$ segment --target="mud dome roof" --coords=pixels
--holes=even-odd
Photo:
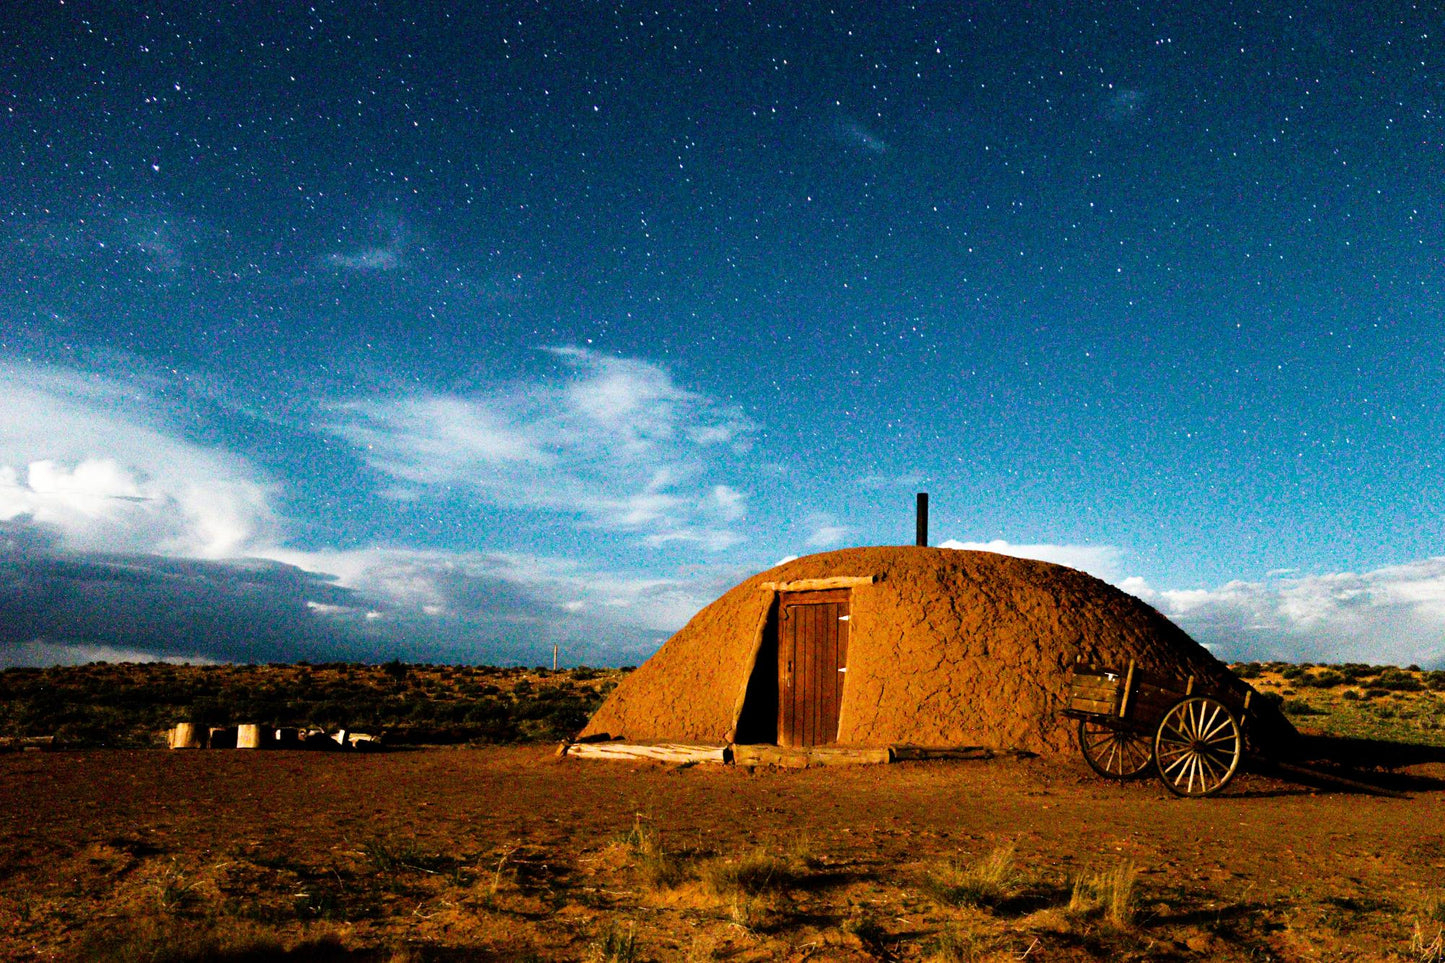
[[[1120,669],[1134,659],[1140,671],[1180,687],[1193,674],[1198,691],[1225,690],[1241,696],[1249,688],[1200,645],[1146,603],[1080,571],[1053,564],[984,552],[915,547],[851,548],[799,558],[751,577],[703,609],[644,664],[623,681],[592,718],[580,736],[612,735],[634,741],[676,741],[694,743],[769,742],[777,741],[777,614],[779,593],[841,585],[850,591],[846,678],[837,707],[839,745],[980,746],[1023,749],[1044,754],[1076,753],[1072,722],[1058,714],[1067,696],[1069,669],[1078,661]],[[1271,726],[1288,723],[1264,705]]]

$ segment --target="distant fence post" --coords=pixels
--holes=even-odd
[[[916,536],[915,545],[919,547],[928,547],[928,494],[924,492],[919,492],[916,497]]]

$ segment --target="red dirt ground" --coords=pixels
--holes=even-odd
[[[1445,888],[1445,765],[1431,761],[1408,770],[1416,788],[1412,799],[1317,791],[1260,776],[1244,776],[1220,798],[1177,801],[1154,782],[1106,784],[1076,764],[1005,760],[786,771],[600,763],[556,758],[545,747],[354,754],[126,751],[19,753],[0,756],[0,955],[7,959],[265,959],[295,950],[294,959],[1020,959],[1427,959]],[[1009,897],[990,908],[948,905],[931,895],[927,880],[951,859],[966,863],[1010,842],[1017,848]],[[1122,861],[1138,866],[1134,922],[1122,926],[1067,906],[1072,879]],[[791,876],[758,896],[710,889],[694,877],[760,847],[790,862]],[[639,834],[674,854],[678,881],[652,880]]]

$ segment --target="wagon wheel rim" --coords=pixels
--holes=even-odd
[[[1153,746],[1148,736],[1128,729],[1114,727],[1092,719],[1081,719],[1078,731],[1081,750],[1085,760],[1094,771],[1105,778],[1120,780],[1135,778],[1146,772],[1153,758]]]
[[[1195,696],[1180,700],[1167,711],[1160,723],[1154,742],[1154,754],[1156,769],[1165,786],[1177,795],[1191,797],[1206,796],[1219,792],[1234,778],[1243,752],[1243,738],[1240,726],[1233,713],[1222,703],[1212,698]]]

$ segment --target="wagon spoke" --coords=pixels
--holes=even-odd
[[[1087,763],[1099,775],[1112,779],[1128,779],[1138,776],[1146,770],[1153,758],[1151,741],[1146,735],[1126,728],[1121,728],[1115,723],[1092,718],[1080,720],[1079,729],[1080,747]]]
[[[1173,762],[1164,767],[1165,773],[1171,773],[1180,766],[1188,763],[1191,757],[1187,750],[1180,750]]]
[[[1219,729],[1217,722],[1222,711],[1222,707],[1218,706],[1214,706],[1211,710],[1208,721],[1203,723],[1196,731],[1196,738],[1203,739],[1211,735]],[[1203,711],[1201,708],[1201,719],[1203,715]]]
[[[1214,741],[1217,734],[1222,732],[1226,733],[1226,739],[1233,728],[1233,722],[1229,716],[1225,714],[1224,718],[1219,719],[1217,723],[1210,726],[1198,737],[1205,741]]]

